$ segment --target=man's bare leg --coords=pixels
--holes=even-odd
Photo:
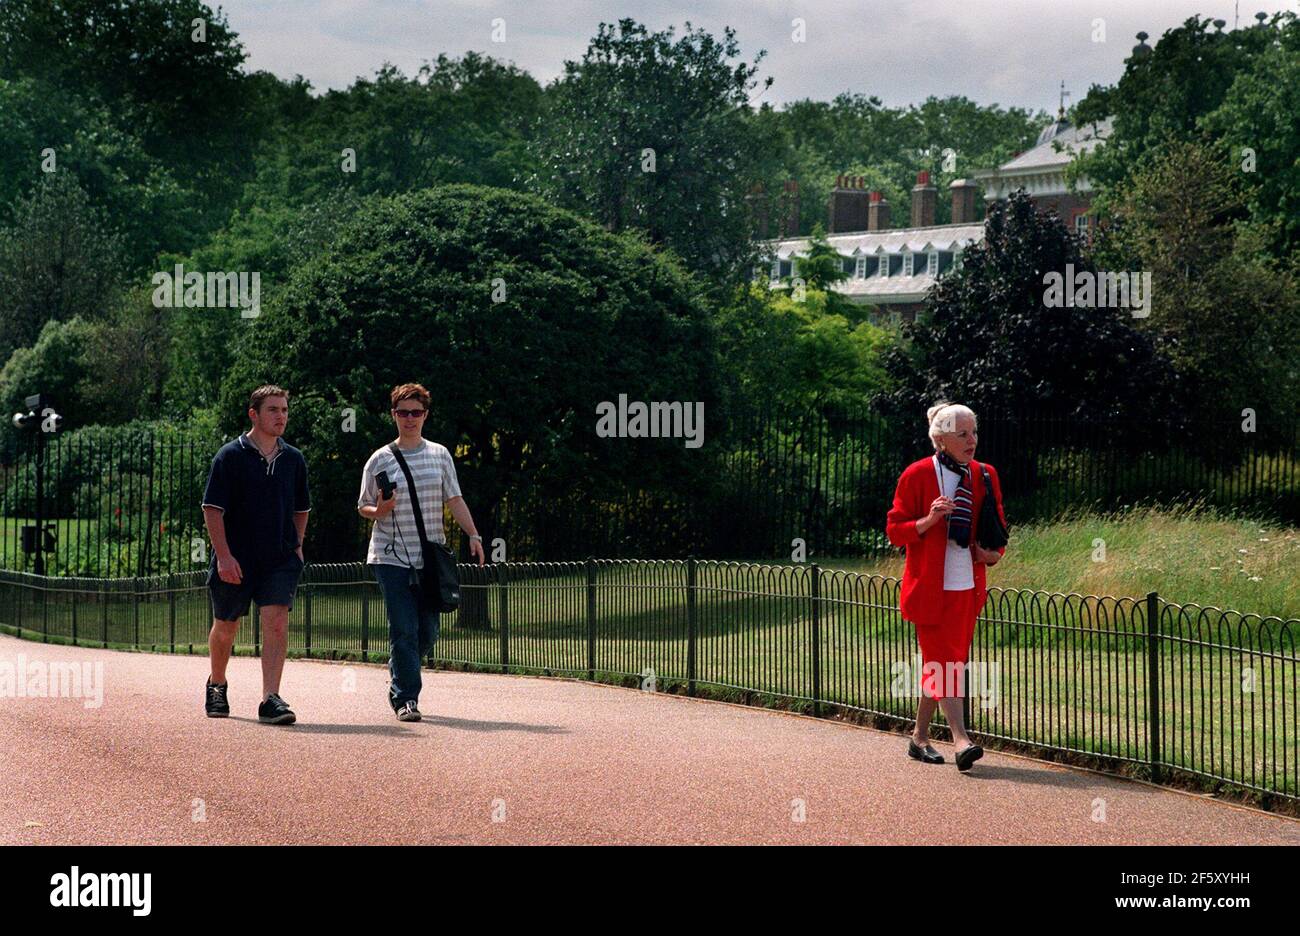
[[[262,630],[262,652],[263,702],[272,694],[278,694],[287,650],[287,637],[288,607],[283,605],[260,606],[260,618]]]
[[[239,620],[225,621],[214,618],[209,637],[209,651],[211,671],[210,681],[214,684],[219,685],[226,683],[226,668],[232,652],[238,629]]]

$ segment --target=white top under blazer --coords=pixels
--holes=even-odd
[[[974,588],[973,561],[970,548],[961,546],[948,538],[945,558],[943,587],[945,591],[960,591]],[[954,499],[961,475],[940,464],[936,453],[933,459],[940,491],[943,496]],[[974,517],[972,516],[972,537],[974,534]],[[947,536],[946,517],[944,536]]]

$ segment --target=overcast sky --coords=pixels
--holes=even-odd
[[[1075,103],[1092,83],[1114,84],[1141,29],[1155,39],[1193,14],[1248,25],[1258,11],[1298,10],[1297,0],[1035,0],[697,0],[687,3],[646,0],[263,0],[209,0],[222,6],[249,55],[247,67],[288,78],[301,73],[318,90],[347,87],[357,76],[369,76],[386,60],[409,74],[441,52],[458,57],[469,49],[514,63],[545,85],[560,73],[565,59],[579,59],[600,22],[632,17],[655,31],[676,25],[680,37],[686,20],[720,37],[725,26],[735,28],[745,62],[760,49],[768,50],[759,75],[776,79],[762,99],[777,104],[801,98],[829,100],[842,90],[875,95],[891,106],[919,103],[929,96],[964,95],[980,103],[1056,110],[1061,80]],[[495,19],[504,21],[505,42],[492,41]],[[792,39],[801,19],[806,41]]]

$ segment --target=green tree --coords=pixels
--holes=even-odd
[[[729,63],[740,52],[734,31],[728,28],[720,42],[703,29],[690,29],[677,41],[673,29],[653,33],[629,18],[616,25],[602,23],[580,62],[566,61],[563,76],[547,90],[547,108],[533,147],[538,168],[533,182],[565,206],[581,212],[613,231],[640,230],[652,244],[674,250],[693,272],[704,273],[727,288],[747,278],[753,258],[750,223],[744,199],[756,177],[757,139],[747,133],[748,98],[762,51],[751,65]]]
[[[332,239],[340,227],[351,220],[363,200],[348,189],[339,188],[301,206],[270,198],[263,206],[255,203],[237,211],[229,224],[202,247],[187,256],[164,256],[159,268],[169,271],[178,262],[187,270],[244,271],[260,275],[262,306],[270,308],[286,285],[292,271],[308,261]],[[198,407],[213,407],[229,372],[239,337],[251,322],[232,309],[174,308],[165,311],[171,348],[165,370],[164,411],[178,417]]]
[[[7,358],[14,349],[31,345],[47,321],[64,321],[78,316],[90,321],[102,319],[116,301],[121,280],[121,242],[70,174],[57,172],[44,178],[30,196],[17,201],[12,224],[0,230],[0,357]]]
[[[393,194],[454,182],[514,187],[526,168],[525,138],[542,106],[542,90],[535,80],[513,66],[471,52],[456,60],[443,54],[410,77],[388,64],[371,79],[358,79],[350,87],[291,105],[291,115],[258,152],[256,173],[239,202],[244,213],[281,204],[301,208],[344,188],[356,194]]]
[[[232,433],[243,426],[248,389],[271,380],[291,390],[291,438],[305,449],[318,502],[340,506],[316,514],[309,533],[316,556],[355,558],[357,476],[369,452],[395,435],[387,412],[390,387],[411,380],[423,382],[435,395],[425,434],[452,449],[479,528],[490,543],[497,509],[507,494],[570,497],[577,485],[592,503],[638,486],[687,491],[698,464],[677,440],[612,440],[596,436],[596,405],[625,393],[633,400],[700,400],[713,409],[716,366],[713,333],[695,283],[673,261],[658,256],[635,236],[615,236],[540,199],[496,189],[456,185],[368,201],[329,247],[296,269],[283,293],[245,332],[220,397],[225,429]],[[344,408],[356,411],[355,432],[343,430]]]
[[[10,414],[27,411],[23,401],[28,396],[40,393],[49,395],[56,409],[64,418],[66,427],[82,426],[98,421],[98,415],[86,402],[90,373],[85,352],[87,344],[93,333],[93,327],[78,316],[66,321],[49,321],[44,325],[32,346],[15,349],[0,370],[0,403],[7,418]]]
[[[1296,55],[1300,50],[1300,19],[1293,12],[1272,15],[1265,23],[1229,31],[1219,30],[1211,20],[1194,16],[1164,34],[1148,53],[1128,57],[1122,78],[1113,86],[1093,86],[1075,110],[1076,121],[1087,122],[1113,116],[1113,131],[1105,143],[1074,162],[1071,173],[1089,178],[1098,190],[1093,207],[1103,216],[1113,213],[1113,199],[1132,181],[1133,175],[1166,145],[1203,139],[1205,132],[1223,135],[1239,146],[1252,146],[1262,166],[1268,166],[1274,174],[1267,178],[1257,175],[1259,210],[1285,219],[1287,238],[1294,244],[1294,155],[1299,146],[1294,116]],[[1233,162],[1240,167],[1243,157],[1238,150]]]
[[[168,373],[172,323],[166,316],[171,310],[156,308],[152,302],[152,288],[147,287],[127,290],[107,320],[93,323],[84,348],[88,383],[83,395],[90,412],[96,414],[91,421],[106,425],[122,424],[138,419],[154,420],[165,414],[163,391]],[[178,407],[175,417],[193,420],[196,407],[192,405],[184,412]]]
[[[961,269],[942,278],[930,292],[915,324],[903,326],[904,343],[888,352],[884,363],[894,387],[881,401],[888,412],[910,425],[925,408],[941,398],[966,403],[976,409],[991,406],[1013,410],[1036,406],[1070,418],[1080,425],[1121,416],[1163,424],[1175,399],[1173,370],[1145,335],[1134,328],[1129,309],[1045,304],[1047,273],[1065,273],[1068,263],[1077,272],[1096,272],[1058,218],[1038,211],[1023,189],[990,206],[983,241],[966,250]]]
[[[0,138],[7,142],[0,150],[0,206],[9,206],[39,186],[51,163],[55,171],[75,177],[91,204],[112,220],[121,235],[124,271],[146,272],[160,250],[188,242],[193,236],[188,230],[195,194],[181,186],[156,158],[150,156],[130,129],[119,127],[105,107],[37,79],[25,78],[12,81],[0,79]]]
[[[1276,255],[1292,254],[1300,245],[1300,123],[1295,116],[1300,113],[1300,29],[1293,25],[1281,31],[1276,43],[1252,58],[1249,69],[1239,73],[1225,94],[1221,104],[1200,121],[1205,131],[1227,144],[1227,157],[1237,167],[1248,190],[1248,202],[1252,219],[1261,224],[1276,224],[1279,228],[1271,241]]]
[[[770,290],[765,283],[751,284],[737,290],[734,299],[719,312],[719,346],[726,370],[731,406],[738,411],[772,408],[785,412],[805,412],[861,406],[884,387],[882,356],[889,343],[888,332],[865,321],[856,321],[837,312],[831,293],[809,282],[801,298]]]
[[[201,196],[191,207],[192,227],[201,232],[215,229],[225,218],[251,167],[250,142],[259,137],[259,114],[250,108],[249,82],[241,70],[246,55],[223,14],[198,0],[133,0],[129,3],[100,0],[8,0],[0,6],[0,79],[30,77],[108,108],[118,126],[134,128],[148,153],[176,177],[186,179]]]
[[[1246,185],[1227,146],[1171,140],[1154,150],[1113,200],[1116,220],[1098,246],[1098,260],[1113,267],[1151,272],[1153,287],[1152,314],[1138,323],[1178,371],[1190,416],[1197,425],[1216,428],[1205,436],[1205,447],[1236,449],[1241,434],[1226,430],[1241,423],[1244,408],[1256,411],[1261,432],[1271,432],[1291,417],[1300,388],[1295,363],[1300,356],[1300,304],[1295,264],[1278,263],[1261,247],[1271,233],[1250,222]]]

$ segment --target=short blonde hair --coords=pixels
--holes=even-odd
[[[942,433],[955,431],[957,417],[969,417],[976,426],[978,425],[976,414],[968,407],[962,404],[944,401],[930,407],[927,411],[927,419],[929,427],[928,433],[935,451],[939,450],[939,437]]]

